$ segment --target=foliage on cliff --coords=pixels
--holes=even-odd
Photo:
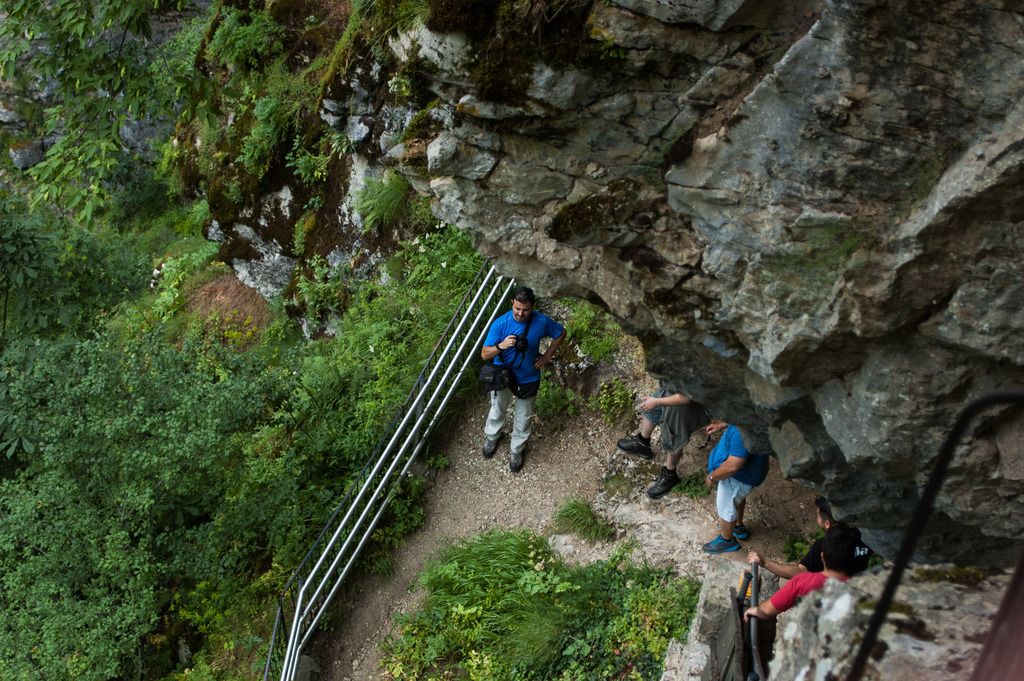
[[[182,642],[197,653],[189,667],[212,676],[245,674],[264,652],[269,601],[301,557],[351,475],[362,466],[451,313],[452,301],[437,292],[462,289],[480,266],[464,235],[448,230],[431,233],[400,251],[389,263],[389,283],[351,283],[353,299],[336,340],[305,341],[281,313],[267,326],[233,325],[229,317],[190,312],[203,283],[223,272],[204,241],[179,237],[160,219],[149,232],[89,232],[9,200],[0,220],[4,236],[25,247],[14,254],[0,248],[0,294],[9,299],[7,331],[0,357],[0,611],[0,676],[93,679],[159,677],[179,667],[178,648]],[[388,524],[409,531],[423,518],[414,501],[421,488],[411,484]],[[167,205],[165,214],[187,224],[191,211]],[[152,290],[145,286],[155,263],[163,266]],[[392,548],[398,534],[381,537]]]
[[[179,41],[158,47],[151,43],[153,15],[185,7],[185,0],[176,2],[144,0],[119,0],[111,2],[67,2],[43,3],[20,0],[2,0],[0,30],[0,77],[24,86],[31,82],[42,83],[52,100],[44,113],[40,137],[54,136],[45,160],[30,170],[36,183],[32,197],[37,205],[58,204],[90,221],[109,198],[109,182],[128,149],[123,130],[132,121],[165,117],[184,101],[197,100],[211,83],[193,75],[190,61],[181,58],[183,46]]]

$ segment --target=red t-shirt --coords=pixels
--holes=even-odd
[[[780,612],[786,611],[795,605],[797,600],[807,594],[822,588],[829,578],[823,572],[804,572],[794,576],[770,598],[771,604]],[[848,578],[840,578],[843,582]]]

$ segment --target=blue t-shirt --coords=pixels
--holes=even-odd
[[[524,353],[516,353],[515,349],[500,350],[494,360],[494,364],[508,366],[512,369],[518,383],[523,384],[533,383],[540,380],[540,371],[534,368],[534,364],[539,354],[539,343],[545,336],[555,339],[560,338],[564,330],[562,325],[534,309],[532,313],[528,337],[528,350]],[[493,321],[484,342],[484,346],[495,346],[511,334],[521,336],[526,326],[525,322],[521,323],[516,321],[512,309]]]
[[[757,486],[764,480],[767,470],[767,461],[765,456],[750,453],[744,444],[741,432],[735,425],[728,425],[721,438],[709,455],[707,471],[711,473],[721,465],[729,456],[735,456],[746,460],[744,464],[732,477],[741,483]]]

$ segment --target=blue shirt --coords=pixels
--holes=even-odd
[[[539,354],[539,343],[545,336],[555,339],[560,338],[564,330],[563,326],[540,312],[532,310],[528,339],[528,350],[524,353],[517,353],[514,348],[500,351],[494,359],[494,364],[508,366],[512,369],[518,383],[525,384],[540,381],[540,371],[534,368],[534,364]],[[512,309],[493,321],[484,342],[484,346],[495,346],[511,334],[521,336],[526,326],[525,322],[521,323],[516,321]]]
[[[744,464],[732,477],[742,483],[756,486],[763,482],[767,469],[767,462],[766,457],[750,453],[744,444],[741,432],[735,425],[728,425],[721,438],[709,455],[707,470],[710,474],[731,456],[735,456],[746,460]]]

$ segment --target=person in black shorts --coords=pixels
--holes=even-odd
[[[650,460],[654,456],[651,447],[651,436],[656,426],[661,426],[661,447],[665,454],[665,461],[658,477],[646,492],[648,497],[656,499],[668,493],[681,481],[676,471],[681,455],[692,434],[708,425],[710,420],[707,410],[703,405],[684,394],[681,387],[670,382],[662,382],[660,389],[640,403],[642,419],[638,433],[619,439],[617,446],[620,451]]]
[[[757,563],[774,574],[788,579],[805,572],[822,572],[824,568],[821,557],[823,546],[823,539],[818,539],[810,547],[806,555],[797,563],[783,563],[763,558],[757,551],[749,551],[747,559],[748,563]],[[852,576],[867,569],[872,552],[861,540],[859,530],[849,527],[856,535],[856,541],[853,547],[852,565],[848,576]],[[815,499],[818,526],[824,530],[839,525],[832,516],[831,505],[824,497],[820,496]]]

